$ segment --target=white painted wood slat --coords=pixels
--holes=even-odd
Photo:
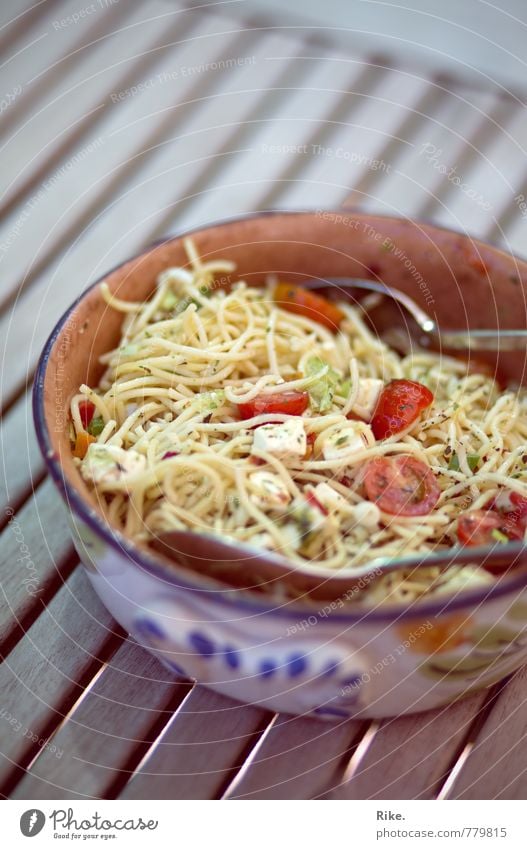
[[[183,699],[190,685],[176,680],[151,656],[131,642],[126,642],[104,666],[41,752],[11,796],[20,799],[43,798],[99,798],[107,796],[120,770],[128,769],[130,754],[153,741],[151,736],[157,724],[169,721],[171,708],[178,699]],[[129,772],[122,774],[122,781],[126,782]]]

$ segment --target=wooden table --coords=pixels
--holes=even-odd
[[[418,67],[392,67],[389,56],[347,55],[317,30],[273,27],[271,21],[250,17],[250,7],[223,3],[200,11],[157,0],[141,3],[94,2],[91,12],[78,0],[16,0],[0,7],[0,43],[5,57],[0,92],[1,184],[0,259],[2,446],[0,576],[3,597],[0,609],[0,793],[15,798],[526,798],[527,672],[522,670],[497,686],[440,711],[384,721],[331,724],[273,714],[253,706],[243,706],[171,676],[122,632],[93,594],[71,546],[62,504],[46,474],[33,434],[28,390],[39,352],[56,319],[94,277],[164,234],[255,209],[345,206],[427,218],[522,251],[526,242],[526,166],[527,120],[517,92],[509,93],[477,73],[468,80],[423,76]],[[455,165],[461,184],[444,172]]]

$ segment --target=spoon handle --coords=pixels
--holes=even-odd
[[[379,282],[352,278],[332,278],[325,280],[308,280],[303,285],[310,289],[334,288],[344,290],[356,289],[381,294],[401,304],[414,319],[422,332],[419,342],[424,347],[430,346],[432,340],[438,340],[441,347],[460,350],[510,351],[523,349],[527,343],[527,329],[521,329],[441,329],[431,317],[409,296],[405,293]]]
[[[447,348],[468,350],[507,351],[520,350],[527,345],[527,330],[490,329],[466,330],[465,331],[449,330],[437,330],[434,334],[440,341],[442,346]]]

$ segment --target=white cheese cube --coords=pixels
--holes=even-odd
[[[286,486],[279,476],[266,471],[259,471],[250,475],[248,479],[252,488],[250,498],[258,507],[265,508],[281,507],[286,505],[291,501],[291,496]]]
[[[274,545],[274,540],[270,533],[265,531],[252,535],[246,543],[252,547],[257,548],[263,548],[272,549]]]
[[[301,532],[297,525],[292,523],[289,523],[281,527],[281,531],[282,535],[285,539],[285,543],[291,548],[296,551],[301,547],[303,541]]]
[[[368,501],[363,501],[353,507],[353,517],[358,525],[360,525],[370,531],[376,530],[378,529],[381,516],[380,511],[377,505]]]
[[[366,421],[370,421],[372,417],[381,392],[384,386],[384,382],[380,379],[370,378],[361,378],[359,381],[359,386],[356,398],[351,411]]]
[[[252,450],[255,452],[260,451],[267,452],[279,458],[296,457],[302,457],[306,453],[307,441],[302,418],[298,417],[292,417],[284,423],[263,425],[255,429]]]
[[[81,465],[81,473],[85,480],[95,483],[100,483],[120,480],[124,477],[143,471],[147,465],[145,456],[132,449],[126,450],[114,445],[92,443]]]
[[[373,444],[374,438],[370,428],[360,422],[356,422],[350,421],[341,428],[331,431],[322,441],[322,453],[325,460],[344,460],[354,454],[364,450],[369,444]]]
[[[347,500],[339,493],[334,490],[329,484],[323,482],[318,484],[314,487],[313,491],[317,499],[324,508],[329,511],[341,508],[339,507],[349,506]]]

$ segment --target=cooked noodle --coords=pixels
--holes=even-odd
[[[238,282],[228,290],[215,283],[217,276],[233,273],[231,262],[202,262],[188,242],[189,268],[168,269],[160,275],[155,295],[145,303],[124,302],[112,296],[104,283],[100,290],[109,307],[124,312],[121,345],[101,358],[107,368],[97,389],[82,385],[70,404],[74,437],[85,432],[81,409],[86,400],[93,404],[100,424],[96,442],[79,463],[109,521],[135,540],[147,542],[165,530],[184,529],[210,533],[256,547],[276,550],[307,569],[312,564],[335,570],[357,567],[376,557],[393,558],[449,549],[457,544],[456,527],[461,512],[485,507],[503,487],[527,497],[527,393],[502,390],[484,373],[467,373],[466,362],[420,351],[402,357],[372,334],[358,308],[341,303],[345,318],[337,334],[312,319],[281,309],[273,299],[273,282],[259,288]],[[374,457],[412,455],[431,468],[441,489],[440,499],[428,515],[410,516],[390,515],[365,499],[361,484],[365,463]],[[361,378],[407,378],[422,383],[434,393],[434,403],[407,430],[376,442],[367,424],[345,418],[356,405]],[[290,415],[263,413],[247,420],[239,419],[238,404],[289,390],[321,391],[330,392],[324,412],[307,408],[301,419],[309,439],[305,455],[281,456],[253,445],[258,425],[291,421]],[[493,580],[484,570],[454,566],[443,573],[436,568],[387,576],[370,589],[376,599],[413,599],[438,586],[444,589]],[[324,458],[324,446],[351,427],[362,442],[335,458]],[[322,483],[335,494],[322,510],[313,493]],[[101,445],[124,449],[126,463],[119,451],[96,448]]]

